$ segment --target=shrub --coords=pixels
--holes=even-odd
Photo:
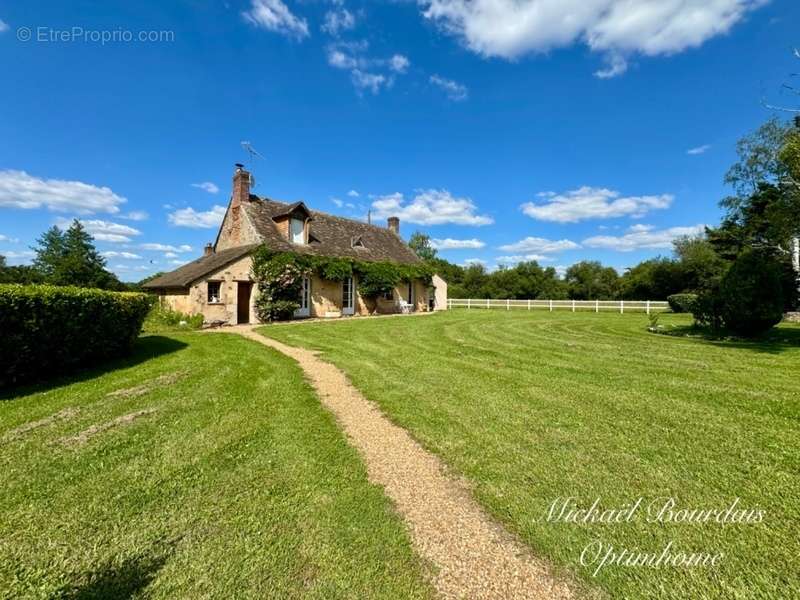
[[[155,331],[167,328],[174,328],[197,329],[201,328],[204,322],[204,316],[201,314],[190,315],[154,304],[147,316],[144,323],[144,327],[145,331]]]
[[[699,294],[692,308],[692,313],[697,325],[710,327],[713,331],[719,331],[723,326],[721,296],[718,287],[703,291]]]
[[[698,298],[698,295],[694,293],[681,293],[668,296],[667,299],[670,307],[674,313],[690,313],[694,311],[694,308]]]
[[[755,336],[768,330],[781,321],[783,317],[783,291],[781,281],[781,268],[775,261],[755,251],[748,251],[739,256],[721,282],[720,289],[721,316],[726,327],[735,333],[746,336]]]
[[[395,265],[388,263],[364,263],[359,266],[358,290],[361,295],[366,298],[374,298],[390,291],[394,289],[401,279],[401,274]]]
[[[71,372],[79,368],[99,363],[130,352],[153,301],[145,293],[113,292],[86,288],[7,284],[0,287],[0,387],[18,384],[22,382]]]

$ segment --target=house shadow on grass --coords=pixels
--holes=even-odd
[[[91,366],[70,374],[56,376],[49,380],[36,382],[26,382],[20,385],[0,389],[0,401],[12,400],[32,394],[44,392],[52,389],[95,378],[115,370],[132,367],[158,357],[175,352],[187,347],[187,344],[173,338],[156,335],[146,335],[138,338],[130,355],[114,359],[99,365]]]
[[[93,571],[84,574],[79,577],[79,582],[67,585],[50,597],[54,599],[73,600],[96,600],[117,599],[121,600],[139,597],[143,597],[147,594],[142,592],[150,585],[169,558],[171,550],[154,555],[148,555],[126,559],[119,564],[108,563]]]
[[[715,332],[709,328],[701,327],[694,325],[684,325],[682,326],[675,326],[659,331],[658,334],[667,336],[693,339],[719,347],[733,348],[771,354],[779,354],[788,350],[800,349],[800,327],[790,326],[777,327],[760,336],[753,338],[744,338],[725,333]]]

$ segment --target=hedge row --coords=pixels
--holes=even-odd
[[[79,368],[99,363],[128,353],[140,332],[152,301],[148,295],[139,293],[113,292],[94,289],[40,285],[5,285],[0,285],[0,388],[71,372]]]

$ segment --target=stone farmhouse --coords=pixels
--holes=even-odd
[[[349,258],[371,262],[420,263],[419,259],[399,235],[399,218],[390,216],[386,228],[309,209],[303,202],[286,203],[260,197],[250,192],[252,178],[242,165],[237,164],[233,179],[233,192],[214,244],[207,244],[203,257],[154,279],[143,286],[159,294],[161,304],[186,314],[202,314],[207,323],[241,324],[258,322],[254,307],[257,290],[251,276],[252,252],[263,243],[273,250]],[[347,316],[446,309],[447,285],[440,277],[434,276],[431,287],[420,281],[401,282],[391,293],[376,299],[361,298],[356,277],[341,281],[329,281],[313,275],[304,279],[295,318],[315,317],[330,318]]]

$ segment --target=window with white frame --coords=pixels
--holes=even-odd
[[[221,282],[215,281],[209,281],[207,284],[207,299],[208,303],[221,303]]]
[[[290,238],[292,243],[299,244],[305,244],[304,222],[302,219],[292,218],[290,221]]]

